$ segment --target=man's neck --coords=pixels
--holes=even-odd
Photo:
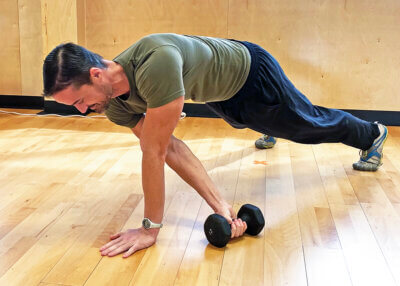
[[[112,85],[113,89],[113,93],[112,98],[114,98],[127,93],[130,91],[130,88],[128,79],[124,71],[122,66],[117,63],[112,61],[104,60],[107,65],[107,67],[109,70]]]

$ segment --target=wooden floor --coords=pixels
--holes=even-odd
[[[400,127],[389,127],[390,135],[385,146],[384,166],[377,173],[365,173],[353,171],[350,164],[358,158],[358,150],[338,144],[302,145],[282,140],[271,150],[256,150],[253,143],[259,134],[249,130],[235,130],[219,119],[186,118],[180,122],[175,135],[184,140],[205,165],[219,189],[237,210],[244,203],[253,203],[263,210],[266,220],[266,229],[257,237],[243,237],[229,243],[225,249],[217,249],[208,245],[202,230],[204,220],[212,211],[201,198],[170,169],[166,171],[167,190],[164,226],[155,245],[124,260],[120,255],[112,258],[101,257],[98,248],[107,242],[110,235],[120,230],[140,226],[143,213],[143,200],[140,175],[141,157],[139,142],[127,129],[116,126],[103,119],[32,117],[0,114],[0,285],[38,285],[42,286],[59,285],[247,285],[379,286],[400,285]]]

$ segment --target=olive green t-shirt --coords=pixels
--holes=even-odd
[[[166,104],[181,96],[196,102],[211,102],[227,100],[235,95],[245,83],[250,69],[250,55],[246,47],[240,43],[231,40],[198,36],[188,36],[173,34],[152,34],[140,40],[116,57],[113,61],[121,65],[126,73],[130,87],[129,94],[113,98],[105,112],[106,116],[116,124],[133,128],[148,108],[155,108]]]

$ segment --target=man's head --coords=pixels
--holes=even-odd
[[[43,65],[44,95],[46,97],[52,96],[57,102],[69,105],[74,105],[77,109],[83,113],[89,108],[99,113],[103,112],[108,105],[113,94],[113,89],[110,76],[107,70],[107,65],[101,56],[73,43],[66,43],[58,46],[52,50],[46,58]]]

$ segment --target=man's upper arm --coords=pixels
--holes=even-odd
[[[142,129],[144,120],[145,117],[143,116],[136,125],[132,128],[131,128],[133,133],[140,139]]]
[[[147,108],[152,108],[161,107],[180,97],[185,95],[185,91],[183,79],[183,60],[179,51],[174,46],[162,46],[153,51],[146,61],[138,68],[135,74],[136,83],[139,93],[147,103]]]
[[[184,97],[182,96],[167,104],[154,108],[148,108],[140,133],[140,143],[143,152],[156,152],[165,156],[167,151],[171,136],[179,120],[184,103]]]

